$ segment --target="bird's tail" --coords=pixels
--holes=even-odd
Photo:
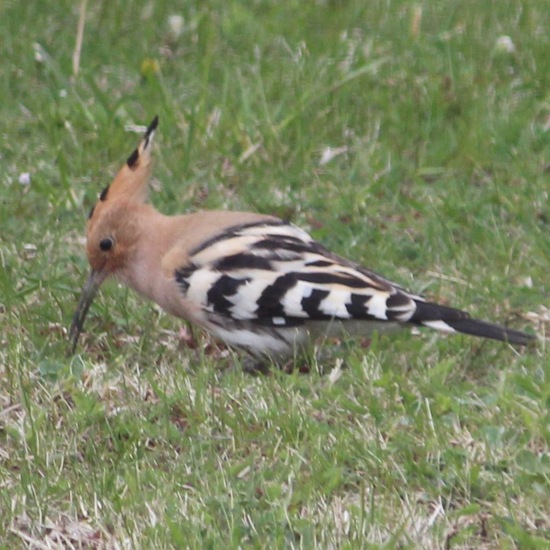
[[[483,321],[471,318],[468,313],[459,310],[429,302],[416,301],[417,308],[409,322],[447,332],[457,332],[484,338],[492,339],[518,345],[527,345],[537,340],[536,336]]]

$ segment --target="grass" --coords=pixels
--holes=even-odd
[[[67,357],[66,333],[87,268],[82,245],[87,212],[139,138],[124,130],[128,124],[146,124],[158,113],[161,121],[152,202],[166,214],[210,207],[274,212],[308,229],[326,245],[413,289],[482,317],[544,333],[548,326],[548,183],[550,66],[548,2],[428,2],[337,0],[322,2],[88,2],[78,76],[72,73],[79,5],[65,0],[51,4],[31,1],[0,4],[0,29],[4,45],[0,76],[0,503],[0,548],[185,548],[547,548],[550,542],[549,361],[545,344],[528,351],[466,337],[403,333],[375,338],[368,349],[352,341],[329,346],[310,376],[297,374],[255,378],[225,367],[235,359],[200,332],[181,333],[182,324],[116,284],[106,285],[93,307],[76,357]],[[328,163],[320,162],[329,147],[340,150]],[[515,49],[508,52],[502,38],[509,35]]]

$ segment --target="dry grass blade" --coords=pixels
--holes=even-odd
[[[72,58],[73,80],[76,80],[79,72],[81,54],[83,39],[85,24],[86,16],[87,0],[82,0],[80,6],[76,37],[75,45]]]

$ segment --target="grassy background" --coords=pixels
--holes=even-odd
[[[197,548],[362,548],[548,548],[550,543],[550,397],[549,360],[546,348],[518,352],[508,346],[464,337],[404,333],[376,339],[368,349],[351,342],[333,346],[313,373],[256,378],[222,368],[232,359],[200,333],[186,338],[180,323],[116,284],[106,285],[92,308],[76,357],[67,358],[66,333],[87,268],[82,246],[86,213],[140,138],[124,130],[128,124],[146,124],[158,113],[161,123],[152,202],[167,214],[200,208],[233,208],[277,213],[308,229],[326,245],[369,266],[413,290],[487,318],[544,333],[548,320],[549,205],[550,93],[550,4],[546,1],[451,2],[380,0],[287,1],[88,2],[79,75],[73,76],[73,56],[79,9],[78,2],[1,2],[0,120],[0,547]],[[508,35],[515,48],[509,52],[498,38]],[[340,153],[322,164],[329,147]]]

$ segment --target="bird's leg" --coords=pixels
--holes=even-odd
[[[251,357],[247,357],[242,360],[241,365],[242,370],[246,373],[255,376],[271,376],[271,369],[269,364],[265,361],[261,361],[256,358]]]

